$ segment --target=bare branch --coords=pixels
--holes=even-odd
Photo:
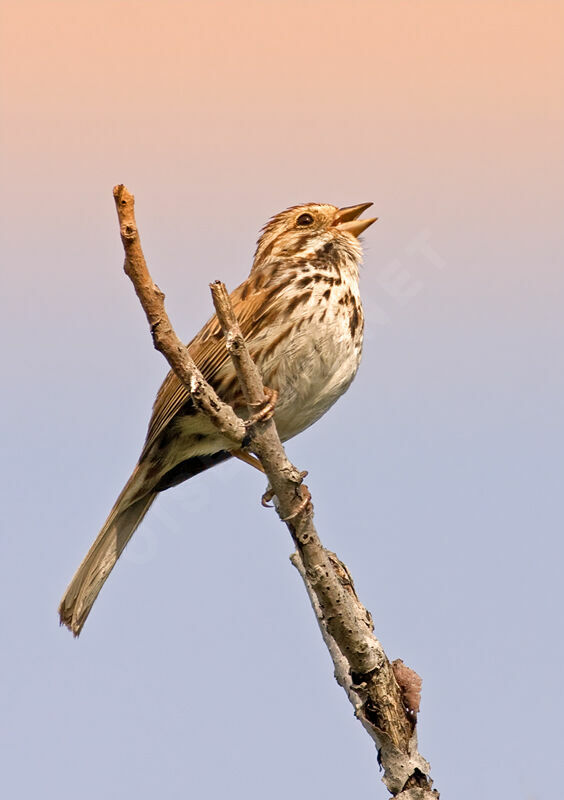
[[[244,424],[229,405],[223,403],[213,389],[204,379],[190,355],[188,347],[180,340],[173,329],[164,305],[165,295],[152,280],[142,250],[134,213],[134,197],[124,185],[117,185],[113,191],[120,227],[120,232],[125,254],[124,270],[132,282],[147,318],[153,339],[154,347],[163,354],[178,377],[190,391],[194,403],[207,414],[220,431],[229,438],[240,444],[246,436],[246,430]]]
[[[388,671],[389,664],[380,643],[373,637],[377,647],[386,663],[385,669],[368,676],[369,680],[358,680],[362,676],[355,675],[348,660],[332,635],[317,594],[298,551],[292,554],[290,558],[303,580],[323,638],[333,662],[335,679],[345,692],[354,709],[355,714],[379,750],[379,762],[384,769],[384,782],[394,796],[403,800],[436,800],[438,793],[432,789],[432,782],[429,776],[430,764],[418,753],[416,728],[414,724],[407,740],[407,751],[398,746],[381,728],[375,718],[375,706],[385,705],[387,698],[395,696],[395,691],[390,692],[389,682],[391,678]],[[372,635],[373,625],[371,615],[358,600],[350,574],[345,566],[334,553],[326,552],[333,566],[350,595],[350,602],[356,606],[356,615],[359,625],[364,625]]]
[[[196,396],[199,405],[222,431],[239,443],[250,438],[250,449],[258,456],[268,477],[278,513],[289,529],[297,550],[291,558],[304,581],[325,642],[335,665],[335,676],[346,692],[357,716],[379,749],[379,762],[384,770],[383,780],[391,793],[402,800],[436,800],[438,793],[433,790],[427,763],[417,751],[414,709],[407,703],[380,642],[374,636],[371,616],[357,598],[350,574],[338,558],[323,547],[313,524],[313,508],[308,491],[302,481],[306,475],[289,462],[280,441],[273,419],[258,421],[249,428],[218,397],[199,372],[185,347],[175,334],[164,309],[164,296],[151,280],[141,249],[133,212],[133,197],[124,186],[117,186],[114,192],[126,258],[125,270],[132,281],[150,324],[155,346],[165,357],[178,376]],[[249,354],[227,292],[223,283],[216,282],[210,286],[217,315],[251,415],[265,402],[265,392],[260,373]],[[412,675],[406,684],[411,690],[416,682]]]
[[[302,475],[287,459],[273,420],[256,425],[250,447],[260,459],[277,499],[277,511],[287,525],[298,550],[292,559],[304,581],[324,638],[334,662],[336,678],[347,694],[355,709],[355,713],[379,748],[385,783],[394,795],[411,785],[429,793],[426,797],[437,797],[431,788],[428,763],[418,754],[414,720],[406,711],[404,697],[380,642],[374,637],[371,616],[357,598],[350,574],[336,556],[323,548],[313,523],[313,508],[311,503],[304,506],[298,493]],[[217,315],[245,397],[251,408],[265,398],[260,373],[250,357],[224,285],[219,281],[210,286]]]

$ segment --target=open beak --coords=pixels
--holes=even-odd
[[[379,218],[372,218],[365,220],[357,219],[366,209],[373,205],[370,201],[369,203],[360,204],[355,206],[346,207],[339,209],[333,221],[333,226],[340,231],[345,231],[351,233],[357,237]]]

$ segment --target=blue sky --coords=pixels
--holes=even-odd
[[[5,797],[97,798],[323,796],[385,797],[373,749],[337,684],[300,579],[288,560],[292,543],[274,513],[259,506],[265,480],[242,463],[225,464],[159,497],[107,583],[78,642],[57,625],[57,603],[139,455],[152,402],[167,367],[152,345],[143,314],[125,275],[111,188],[122,181],[134,192],[145,253],[179,334],[189,340],[211,313],[208,282],[221,278],[232,289],[247,275],[259,229],[274,212],[308,199],[342,206],[372,200],[380,221],[366,232],[362,288],[367,324],[363,364],[349,392],[317,425],[286,446],[291,460],[309,473],[319,534],[348,566],[389,658],[400,657],[424,678],[419,744],[443,797],[504,796],[532,800],[549,795],[562,748],[562,495],[564,432],[562,225],[562,41],[558,3],[491,3],[479,18],[468,3],[427,2],[415,12],[408,3],[356,3],[343,15],[334,4],[239,4],[241,18],[225,4],[23,3],[5,8],[2,72],[12,79],[3,91],[2,232],[4,350],[1,557],[3,656],[1,663],[3,760],[0,787]]]

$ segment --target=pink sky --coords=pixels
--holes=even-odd
[[[291,544],[259,502],[264,486],[246,465],[228,465],[163,494],[124,555],[78,643],[57,627],[57,602],[137,458],[155,392],[167,368],[152,348],[144,316],[124,274],[112,186],[123,181],[134,194],[144,250],[178,332],[188,341],[211,313],[208,282],[220,278],[232,289],[247,276],[258,231],[271,215],[292,204],[313,200],[341,205],[372,201],[379,221],[365,233],[361,287],[367,322],[363,362],[351,389],[320,422],[288,444],[289,455],[309,476],[321,538],[348,564],[390,657],[401,657],[424,677],[419,739],[442,796],[470,800],[486,785],[492,797],[550,797],[562,751],[562,609],[563,335],[562,207],[564,120],[564,3],[529,0],[224,0],[67,0],[0,0],[0,109],[3,329],[1,584],[6,601],[0,605],[5,656],[0,662],[0,685],[6,686],[2,784],[6,797],[82,797],[162,797],[288,798],[299,784],[304,796],[382,798],[375,755],[337,689],[301,588],[287,558]],[[389,290],[390,274],[406,278],[413,294],[401,297]],[[192,612],[204,598],[212,624]],[[423,239],[440,259],[434,262],[414,243]],[[256,668],[254,637],[260,637],[260,669]]]

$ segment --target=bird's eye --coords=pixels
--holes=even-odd
[[[308,213],[303,213],[297,218],[296,223],[298,226],[303,227],[309,226],[313,224],[314,220],[313,216]]]

